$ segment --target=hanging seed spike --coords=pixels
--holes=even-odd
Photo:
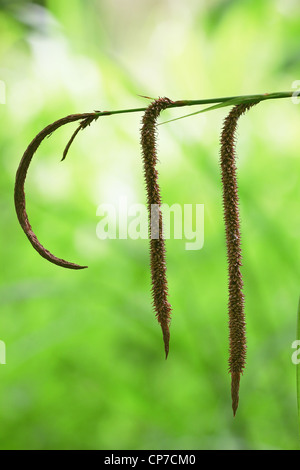
[[[244,308],[243,282],[240,268],[242,264],[240,233],[238,185],[237,183],[235,158],[236,132],[239,117],[259,101],[249,103],[244,103],[234,106],[224,121],[221,137],[221,168],[223,191],[223,204],[227,250],[229,293],[228,309],[229,313],[229,370],[231,374],[231,394],[233,414],[236,415],[239,401],[239,392],[240,376],[243,372],[245,366],[246,350],[246,340]]]
[[[171,315],[171,306],[167,299],[168,293],[166,274],[165,246],[162,227],[162,217],[160,209],[161,203],[160,189],[158,183],[158,172],[156,168],[157,158],[157,132],[156,121],[161,111],[169,107],[173,102],[167,98],[160,98],[150,104],[143,115],[141,133],[141,141],[144,169],[144,176],[146,185],[149,220],[150,252],[150,259],[152,290],[152,299],[156,317],[161,326],[163,337],[165,353],[165,357],[168,358],[170,334],[169,328]],[[158,232],[156,238],[152,229],[155,222],[158,227]],[[153,207],[159,208],[159,211],[152,211]]]
[[[88,266],[83,266],[58,258],[46,249],[39,241],[34,232],[28,219],[26,208],[26,202],[24,186],[29,166],[34,155],[44,139],[50,135],[62,126],[71,122],[82,120],[88,124],[99,117],[92,113],[85,113],[83,114],[79,114],[69,115],[54,122],[46,127],[34,138],[25,151],[18,168],[16,175],[14,195],[16,213],[20,224],[27,237],[35,250],[44,258],[52,263],[62,267],[76,270],[85,268]]]

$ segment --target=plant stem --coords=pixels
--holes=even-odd
[[[228,102],[228,106],[234,104],[238,104],[256,101],[256,102],[269,100],[273,99],[290,98],[297,92],[294,91],[289,91],[285,92],[278,92],[261,94],[249,95],[245,95],[226,97],[206,99],[194,100],[179,100],[174,102],[167,107],[170,108],[175,108],[179,107],[199,105],[219,103],[224,103]],[[147,107],[143,107],[141,108],[134,108],[118,110],[108,111],[95,111],[95,116],[107,116],[117,114],[131,113],[138,112],[142,112],[146,111]]]

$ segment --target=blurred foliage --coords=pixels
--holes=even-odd
[[[240,404],[236,418],[232,417],[228,368],[227,271],[219,166],[219,134],[227,108],[160,126],[159,130],[160,177],[163,202],[205,204],[205,241],[202,251],[185,251],[183,239],[167,241],[169,291],[173,312],[170,356],[165,362],[161,333],[151,308],[148,240],[98,240],[96,236],[97,208],[101,203],[117,203],[120,197],[127,197],[129,202],[146,202],[139,144],[140,114],[104,117],[78,135],[65,163],[59,164],[64,146],[76,125],[66,126],[44,142],[33,161],[26,184],[27,206],[31,222],[41,242],[59,257],[90,266],[86,271],[72,272],[49,264],[32,249],[17,222],[13,204],[14,177],[20,158],[32,138],[47,124],[72,112],[139,107],[148,103],[138,95],[167,96],[173,99],[193,99],[291,90],[293,81],[300,79],[299,54],[300,4],[292,0],[198,1],[134,0],[46,1],[0,1],[0,79],[5,83],[6,105],[0,104],[1,208],[0,339],[6,343],[6,365],[0,365],[0,449],[298,449],[298,434],[295,365],[291,362],[292,344],[296,337],[300,266],[299,241],[299,141],[300,111],[289,99],[261,103],[240,120],[237,150],[238,157],[248,344],[247,367],[241,382]],[[163,117],[173,118],[185,114],[184,109],[165,112]]]

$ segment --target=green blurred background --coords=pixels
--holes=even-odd
[[[139,138],[141,113],[101,118],[77,137],[64,164],[59,162],[65,145],[77,125],[65,126],[43,143],[32,163],[26,185],[28,216],[41,242],[56,255],[90,267],[83,271],[64,270],[45,261],[33,250],[17,222],[13,202],[14,175],[23,152],[34,136],[47,124],[70,113],[141,107],[149,103],[138,95],[167,96],[173,99],[193,99],[292,90],[293,81],[300,79],[299,55],[300,4],[291,0],[248,1],[150,0],[50,0],[36,2],[0,1],[0,78],[5,84],[6,104],[0,104],[1,206],[1,236],[0,339],[6,343],[6,365],[0,365],[0,449],[297,449],[299,444],[296,392],[296,367],[291,360],[296,331],[300,268],[299,235],[299,144],[300,108],[289,99],[265,102],[252,109],[240,122],[237,143],[248,343],[247,366],[241,381],[240,403],[236,418],[232,417],[228,365],[227,270],[219,166],[219,134],[227,108],[173,122],[159,128],[159,169],[163,203],[205,204],[205,241],[202,251],[185,251],[184,240],[167,240],[167,260],[170,299],[173,309],[170,356],[165,362],[161,331],[151,307],[148,240],[100,240],[96,237],[97,207],[102,203],[117,203],[120,197],[127,197],[130,203],[146,202]],[[163,121],[197,110],[189,108],[164,112]]]

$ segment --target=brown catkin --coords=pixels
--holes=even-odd
[[[86,266],[81,266],[77,264],[66,261],[57,257],[47,250],[39,241],[32,228],[27,215],[25,193],[24,187],[27,173],[29,166],[34,155],[44,139],[49,136],[60,127],[69,123],[81,120],[81,126],[82,128],[98,118],[97,114],[93,113],[87,113],[83,114],[78,114],[70,115],[58,120],[47,126],[34,138],[25,151],[18,168],[16,175],[14,195],[16,213],[20,224],[30,242],[36,251],[44,258],[56,265],[74,270],[86,268]]]
[[[235,134],[239,117],[257,103],[255,102],[236,105],[229,113],[224,122],[223,130],[221,136],[221,168],[223,191],[223,201],[226,236],[229,280],[229,301],[228,305],[229,313],[229,343],[230,347],[229,364],[229,371],[231,374],[231,393],[233,414],[235,415],[238,407],[239,397],[239,388],[240,376],[243,372],[245,366],[246,350],[246,328],[244,310],[243,280],[240,268],[242,264],[240,232],[238,185],[236,175],[235,150]]]
[[[156,123],[158,117],[161,111],[169,107],[173,102],[167,98],[160,98],[149,105],[142,118],[141,139],[142,152],[144,167],[144,175],[146,184],[149,221],[150,251],[150,259],[153,303],[157,319],[161,326],[163,336],[166,358],[168,357],[170,333],[169,329],[171,314],[171,306],[168,301],[168,290],[166,274],[165,245],[163,234],[162,218],[161,211],[161,202],[160,189],[158,183],[158,173],[156,169],[157,158],[156,143],[157,132]]]

